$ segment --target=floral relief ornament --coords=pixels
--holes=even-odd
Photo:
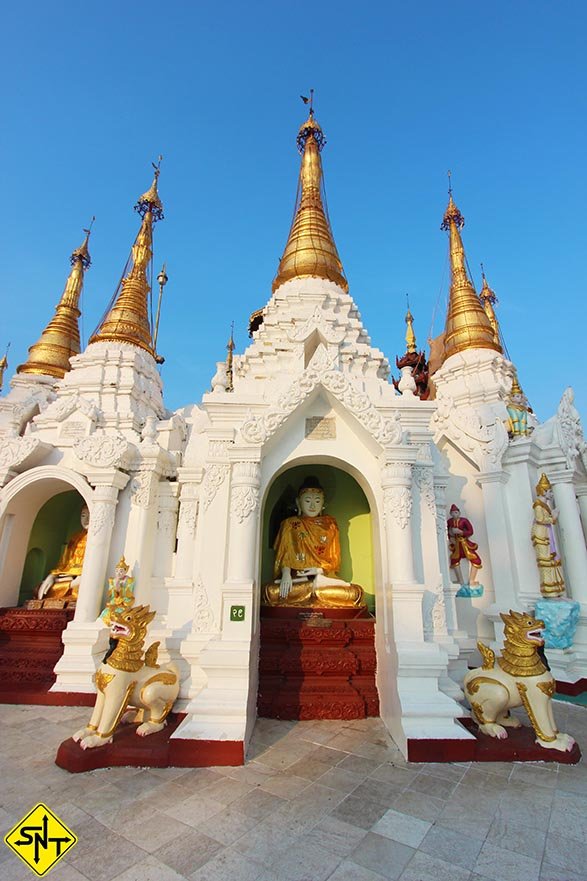
[[[73,448],[76,456],[84,463],[94,467],[123,467],[127,464],[133,446],[121,435],[110,435],[98,436],[94,435],[76,441]]]
[[[324,347],[320,346],[303,374],[292,383],[287,391],[279,398],[277,405],[263,414],[253,415],[244,422],[241,428],[241,433],[245,441],[256,444],[263,444],[297,407],[320,385],[332,393],[383,446],[403,443],[403,433],[399,416],[397,411],[385,419],[371,403],[369,396],[357,391],[348,377],[335,367],[332,361],[328,358]]]
[[[437,442],[443,434],[464,451],[469,454],[482,471],[492,471],[501,470],[502,457],[508,446],[509,437],[502,421],[489,406],[480,406],[464,412],[456,408],[453,400],[449,395],[440,394],[437,398],[438,407],[432,418],[432,425],[435,431],[435,441]]]
[[[212,464],[207,467],[204,478],[202,488],[204,505],[204,509],[208,509],[216,494],[218,489],[225,479],[230,469],[230,464]]]
[[[403,529],[407,528],[411,515],[413,502],[410,490],[406,487],[400,486],[396,486],[387,488],[384,493],[384,513],[386,517],[390,517]]]
[[[193,628],[195,632],[205,633],[214,630],[214,616],[201,575],[196,582],[196,596],[194,610]]]
[[[232,497],[232,510],[240,524],[251,515],[257,507],[259,499],[259,491],[256,487],[246,486],[237,486],[233,488]]]

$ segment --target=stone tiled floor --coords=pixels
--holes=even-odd
[[[584,881],[587,877],[587,766],[527,764],[447,764],[411,765],[405,762],[378,719],[353,722],[286,723],[259,719],[246,767],[238,768],[186,769],[110,769],[73,776],[53,765],[57,746],[87,719],[88,709],[0,705],[0,827],[3,834],[41,799],[77,833],[80,842],[48,876],[53,881],[361,881]],[[572,733],[587,752],[587,710],[565,704],[555,705],[560,729]],[[4,881],[35,878],[3,843],[0,852],[0,878]]]

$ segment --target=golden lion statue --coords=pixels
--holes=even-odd
[[[111,742],[117,726],[124,716],[124,721],[141,721],[136,733],[145,736],[161,730],[166,724],[166,719],[179,693],[179,671],[172,663],[160,668],[157,662],[158,642],[152,644],[143,656],[143,647],[148,625],[155,616],[148,605],[131,608],[122,600],[124,608],[120,608],[121,597],[117,597],[109,604],[107,621],[110,625],[111,645],[116,644],[106,655],[95,675],[95,681],[98,691],[96,702],[89,724],[72,735],[74,740],[84,749],[106,745]],[[138,710],[125,715],[128,705]]]
[[[510,709],[524,706],[536,735],[536,742],[542,747],[570,752],[575,742],[569,735],[559,732],[554,721],[551,699],[555,691],[555,681],[548,667],[537,650],[545,644],[541,634],[545,623],[529,615],[509,610],[509,614],[500,613],[505,625],[505,642],[502,655],[496,659],[495,653],[481,642],[477,644],[483,658],[483,666],[469,671],[464,679],[464,687],[471,706],[474,719],[483,733],[502,739],[507,738],[506,727],[516,728],[521,727],[520,721],[510,715]]]

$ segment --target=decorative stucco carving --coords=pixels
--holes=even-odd
[[[109,502],[95,502],[92,506],[90,515],[89,536],[94,539],[99,539],[113,531],[115,520],[115,503]]]
[[[416,465],[413,469],[413,474],[414,482],[419,490],[421,499],[426,505],[432,514],[435,514],[436,508],[434,484],[433,471],[432,467],[423,465]]]
[[[316,306],[313,313],[307,320],[300,324],[295,325],[287,334],[288,338],[291,342],[304,342],[314,331],[318,331],[325,342],[335,345],[339,345],[345,337],[346,331],[346,327],[337,325],[337,316],[332,310],[326,311],[319,306]]]
[[[76,393],[63,396],[52,402],[36,420],[38,422],[50,422],[52,421],[61,422],[74,412],[80,412],[87,416],[93,424],[98,424],[102,416],[102,412],[96,403]]]
[[[568,469],[574,470],[577,458],[581,457],[587,469],[587,447],[579,414],[574,405],[574,390],[569,386],[563,394],[557,410],[557,420],[559,443],[567,461]]]
[[[93,467],[106,467],[127,468],[130,463],[135,448],[121,435],[95,435],[77,440],[73,446],[75,454],[82,462]]]
[[[256,487],[241,485],[233,488],[231,500],[231,509],[239,522],[241,523],[246,519],[254,512],[258,505],[259,499],[259,491]]]
[[[48,444],[43,444],[38,438],[30,437],[10,437],[3,439],[0,445],[0,469],[14,469],[23,464],[27,458],[28,458],[42,447],[50,448]]]
[[[179,520],[179,531],[192,535],[195,533],[198,513],[198,500],[194,498],[186,498],[181,500]]]
[[[209,507],[215,496],[219,488],[225,479],[230,469],[230,464],[212,464],[207,466],[204,477],[202,487],[203,502],[205,511]]]
[[[432,426],[435,432],[436,443],[444,435],[471,458],[482,472],[500,471],[503,455],[508,445],[508,435],[502,421],[487,404],[462,410],[456,408],[453,399],[447,395],[440,394],[437,399],[438,407],[432,418]]]
[[[408,487],[402,486],[394,486],[385,488],[384,495],[384,516],[390,518],[394,521],[403,529],[407,528],[411,515],[413,502],[411,493]]]
[[[132,504],[144,508],[150,507],[154,500],[157,481],[154,472],[150,471],[141,471],[134,475],[130,484]]]
[[[194,632],[209,632],[215,630],[215,624],[213,612],[201,575],[196,582],[193,628]]]
[[[427,636],[442,635],[447,635],[447,624],[445,600],[441,582],[434,591],[425,591],[423,601],[423,618],[424,632]]]
[[[325,348],[321,345],[317,350],[313,359],[303,373],[296,379],[279,399],[276,406],[270,408],[265,413],[251,416],[241,425],[241,435],[247,443],[263,444],[301,403],[320,385],[327,390],[342,403],[345,408],[351,412],[371,435],[383,446],[402,443],[403,435],[399,414],[395,411],[392,416],[385,419],[373,405],[368,395],[357,390],[349,377],[335,367],[333,363],[327,356]]]

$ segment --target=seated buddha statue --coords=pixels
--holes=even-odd
[[[89,523],[89,509],[85,506],[81,509],[80,516],[81,530],[75,533],[69,540],[56,566],[45,578],[38,589],[37,594],[37,599],[49,599],[76,600],[78,592],[86,546]]]
[[[337,575],[341,560],[339,530],[334,517],[323,514],[324,502],[324,491],[316,477],[307,477],[300,488],[296,500],[299,515],[287,518],[281,523],[274,546],[275,552],[274,581],[263,588],[263,604],[271,606],[317,606],[334,608],[347,607],[361,607],[365,605],[362,587],[340,579]]]

